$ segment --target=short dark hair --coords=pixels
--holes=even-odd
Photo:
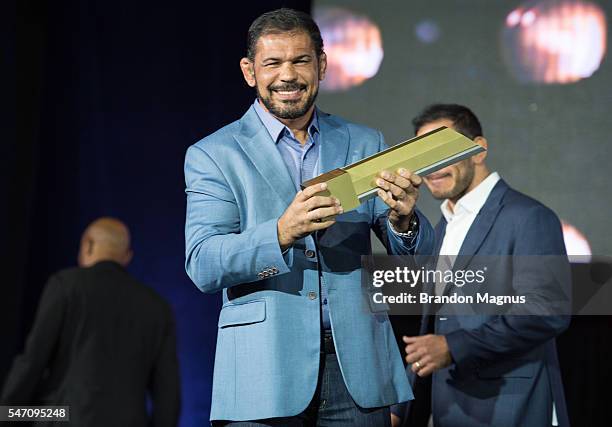
[[[481,124],[475,114],[468,108],[464,106],[456,104],[433,104],[424,109],[421,113],[412,120],[415,133],[423,126],[434,121],[442,119],[447,119],[453,122],[455,130],[473,140],[475,138],[483,135]]]
[[[248,31],[247,44],[247,56],[249,60],[254,61],[257,42],[261,36],[268,34],[305,31],[310,37],[318,59],[323,52],[323,42],[319,28],[311,16],[304,12],[288,8],[282,8],[273,11],[267,12],[259,16],[251,25]]]

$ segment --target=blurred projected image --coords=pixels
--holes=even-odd
[[[368,79],[374,76],[378,71],[383,58],[383,51],[381,34],[379,28],[365,16],[354,13],[345,9],[333,7],[315,7],[313,15],[320,28],[324,42],[324,47],[327,54],[328,66],[326,76],[321,85],[322,91],[342,91],[361,84]]]
[[[562,221],[562,228],[565,246],[566,246],[566,251],[568,255],[578,255],[591,256],[592,254],[591,247],[585,235],[575,227],[566,221]]]
[[[606,52],[606,16],[600,6],[586,1],[570,0],[542,0],[529,2],[513,10],[507,15],[502,34],[502,49],[505,61],[513,76],[521,82],[528,83],[563,84],[572,83],[591,76],[599,67]]]
[[[411,133],[410,119],[434,102],[462,103],[482,115],[487,137],[500,142],[488,155],[493,169],[530,196],[540,200],[568,222],[564,228],[566,247],[571,255],[612,256],[612,242],[610,181],[605,173],[612,158],[612,95],[612,59],[606,52],[612,20],[612,0],[497,0],[442,1],[422,0],[399,1],[389,0],[313,0],[313,6],[323,30],[327,49],[335,68],[325,83],[336,90],[347,87],[352,79],[350,69],[343,68],[351,62],[342,56],[347,42],[363,32],[351,26],[360,20],[346,9],[370,18],[364,28],[379,28],[385,45],[376,44],[381,58],[384,47],[384,62],[374,77],[362,84],[339,93],[321,92],[316,104],[323,110],[337,111],[344,117],[381,130],[389,143],[404,141]],[[440,217],[440,203],[424,189],[417,205],[433,223]],[[336,55],[335,45],[343,46]]]
[[[418,23],[415,28],[415,35],[422,43],[427,44],[431,44],[437,42],[439,39],[441,34],[441,30],[439,26],[436,22],[432,20],[427,19]]]

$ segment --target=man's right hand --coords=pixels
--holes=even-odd
[[[292,202],[279,219],[277,225],[278,240],[282,251],[286,250],[296,241],[318,230],[326,229],[335,223],[335,219],[329,219],[325,221],[320,221],[324,218],[332,217],[339,214],[344,213],[339,201],[333,197],[315,196],[315,194],[327,189],[327,183],[323,183],[310,186],[299,192]]]

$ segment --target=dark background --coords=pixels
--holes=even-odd
[[[507,15],[521,5],[537,8],[543,5],[580,2],[576,0],[453,0],[441,1],[419,0],[404,1],[386,0],[315,0],[314,7],[340,7],[351,13],[366,16],[380,28],[384,51],[384,57],[377,75],[356,88],[341,93],[322,93],[319,103],[324,109],[339,113],[349,119],[382,130],[389,145],[411,138],[414,132],[410,122],[425,106],[437,102],[452,102],[469,106],[479,118],[489,143],[487,163],[515,188],[537,199],[555,211],[559,217],[578,228],[588,238],[594,255],[612,255],[612,229],[609,222],[612,205],[612,195],[607,174],[612,153],[612,89],[612,60],[610,55],[612,2],[603,0],[589,0],[585,3],[598,5],[608,17],[608,51],[599,68],[591,77],[569,84],[524,84],[514,78],[503,58],[504,47],[508,45],[501,35]],[[439,204],[424,191],[419,206],[434,223],[440,216]],[[429,44],[419,40],[416,29],[424,23],[437,27],[439,36]],[[594,51],[594,45],[576,45],[577,51]]]
[[[61,268],[75,266],[80,235],[90,221],[104,214],[119,217],[131,227],[135,256],[129,270],[138,278],[155,289],[172,304],[177,321],[183,399],[181,427],[208,425],[213,362],[220,295],[203,295],[184,273],[184,232],[185,204],[183,162],[187,147],[220,127],[240,117],[254,99],[254,92],[244,83],[238,64],[245,52],[247,27],[261,13],[284,5],[308,11],[310,6],[306,1],[263,1],[237,5],[231,2],[179,1],[169,2],[102,0],[68,0],[51,2],[20,0],[7,21],[6,68],[15,70],[10,89],[17,104],[16,134],[4,145],[3,208],[3,258],[7,275],[2,294],[2,342],[0,353],[0,383],[4,379],[13,357],[22,347],[47,276]]]
[[[469,106],[481,120],[489,145],[487,163],[515,188],[539,200],[551,208],[563,219],[580,229],[588,239],[595,257],[612,255],[612,229],[610,225],[612,194],[608,177],[612,155],[612,119],[612,62],[609,53],[604,57],[599,69],[589,78],[570,84],[523,84],[514,79],[503,59],[502,29],[507,15],[519,5],[560,4],[560,0],[508,1],[473,0],[434,1],[426,0],[397,1],[392,0],[314,0],[313,8],[339,7],[350,13],[365,16],[380,28],[385,55],[378,72],[373,78],[347,91],[321,94],[318,104],[324,109],[382,130],[389,145],[411,138],[414,132],[410,122],[425,106],[437,102],[453,102]],[[557,341],[570,419],[574,426],[606,426],[610,424],[606,400],[608,384],[605,379],[612,378],[610,334],[612,330],[612,316],[574,316],[570,327]],[[574,265],[574,294],[579,295],[588,286],[592,286],[593,270],[586,265]],[[419,206],[434,225],[441,216],[438,202],[426,190],[421,192]],[[417,321],[406,316],[392,318],[398,341],[402,332],[418,333]],[[433,43],[423,43],[417,36],[416,27],[424,22],[436,25],[439,37]],[[610,45],[612,2],[591,0],[605,11],[608,19],[608,50]],[[607,272],[607,287],[612,286]]]
[[[69,0],[54,2],[25,0],[3,3],[2,24],[3,67],[7,75],[3,103],[3,147],[1,231],[5,281],[2,288],[0,366],[1,383],[15,354],[21,350],[46,278],[58,269],[75,265],[80,234],[89,222],[102,215],[118,216],[131,227],[135,257],[129,271],[163,295],[173,306],[177,321],[183,392],[182,427],[208,425],[213,360],[220,295],[202,295],[185,275],[183,234],[185,201],[182,165],[186,148],[204,136],[241,116],[255,96],[243,81],[238,64],[245,51],[246,30],[253,19],[261,13],[284,5],[308,11],[311,2],[299,1],[212,4],[194,0],[167,2],[102,0]],[[560,353],[574,425],[604,425],[607,367],[610,349],[605,340],[611,325],[607,318],[579,318],[560,340]],[[332,105],[334,94],[321,99],[328,110],[351,118],[349,107]],[[370,93],[356,92],[361,105],[370,105]],[[413,328],[413,319],[395,321],[399,328]],[[380,112],[360,121],[382,127],[383,123],[375,123]],[[494,117],[486,117],[485,129],[497,126]],[[387,127],[389,143],[401,133]],[[420,108],[425,99],[419,97],[411,108]],[[389,85],[379,96],[389,97]],[[471,2],[460,2],[469,9]],[[427,80],[427,69],[420,78]],[[392,42],[385,34],[382,40]]]

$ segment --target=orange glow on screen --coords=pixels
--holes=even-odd
[[[587,256],[592,256],[592,251],[589,242],[585,235],[574,226],[565,221],[562,221],[562,230],[567,253],[568,255]]]
[[[378,71],[384,55],[380,30],[368,17],[354,13],[341,8],[318,7],[313,14],[315,20],[320,27],[324,43],[324,48],[327,55],[328,66],[325,79],[321,83],[321,89],[325,91],[341,91],[360,85],[367,80],[375,76]]]
[[[513,10],[507,15],[502,33],[502,47],[505,61],[514,77],[523,82],[554,84],[563,84],[572,83],[591,76],[599,67],[606,52],[607,36],[607,28],[605,12],[598,5],[584,1],[572,0],[542,0],[527,3]]]

